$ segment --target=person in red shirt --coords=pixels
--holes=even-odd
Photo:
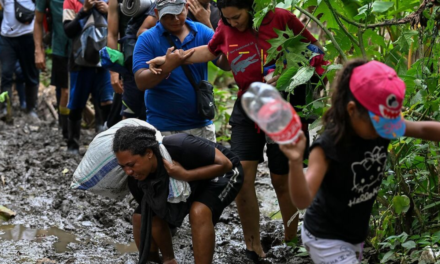
[[[231,141],[232,151],[239,156],[245,173],[243,187],[237,197],[236,202],[242,225],[246,246],[246,256],[256,262],[265,255],[261,244],[259,230],[259,208],[254,185],[258,163],[263,161],[263,150],[266,143],[269,168],[273,186],[277,195],[285,229],[285,241],[288,242],[295,238],[297,231],[298,217],[288,225],[289,220],[298,211],[289,199],[288,180],[287,175],[290,168],[286,157],[280,150],[277,144],[266,142],[266,136],[259,128],[244,112],[241,105],[241,96],[253,82],[263,81],[263,67],[266,63],[265,59],[271,46],[267,40],[279,37],[274,29],[283,30],[291,29],[296,36],[300,34],[304,37],[303,41],[320,47],[319,43],[296,17],[289,11],[277,8],[267,14],[258,30],[252,28],[253,0],[218,0],[217,3],[222,17],[214,36],[208,45],[197,47],[185,53],[181,50],[173,52],[185,57],[185,64],[205,62],[214,59],[224,53],[228,61],[239,89],[238,96],[230,120],[232,131]],[[305,87],[299,87],[291,97],[291,103],[295,106],[305,104]],[[150,69],[158,74],[162,73],[158,65],[167,64],[165,57],[159,57],[149,62]],[[275,86],[279,76],[275,76],[266,82]],[[306,133],[308,126],[304,126]]]

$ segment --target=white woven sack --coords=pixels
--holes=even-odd
[[[162,143],[162,134],[151,125],[144,121],[132,118],[123,120],[118,123],[107,130],[97,135],[90,144],[88,149],[81,162],[78,166],[74,173],[71,188],[76,189],[87,190],[96,194],[107,197],[117,199],[123,199],[129,192],[127,185],[127,176],[122,168],[118,164],[112,148],[114,136],[118,129],[125,126],[145,126],[156,130],[156,139]],[[188,198],[191,192],[188,183],[180,181],[170,178],[170,181],[168,202],[174,203],[183,202]],[[171,158],[165,147],[161,144],[160,149],[162,156],[170,162],[172,162]]]

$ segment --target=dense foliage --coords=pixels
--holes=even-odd
[[[352,58],[362,58],[378,60],[391,66],[405,82],[407,87],[403,113],[408,120],[433,120],[440,121],[440,100],[439,69],[440,47],[439,43],[440,15],[440,7],[435,0],[301,0],[255,0],[254,28],[258,28],[265,14],[276,6],[290,10],[301,18],[305,17],[308,28],[316,28],[313,32],[325,49],[325,57],[331,63],[317,85],[323,87],[325,78],[332,82],[335,72],[346,61]],[[427,255],[428,249],[439,253],[432,263],[439,262],[440,224],[440,206],[439,165],[440,149],[439,144],[410,138],[402,138],[391,143],[387,169],[371,220],[371,233],[367,242],[375,251],[367,262],[372,263],[395,261],[401,263],[419,262],[420,255]],[[278,38],[271,40],[272,48],[267,60],[276,59],[277,72],[282,74],[276,88],[294,93],[295,87],[302,84],[310,84],[314,72],[307,60],[316,55],[308,51],[305,44],[299,41],[301,37],[287,31],[278,31]],[[313,116],[318,119],[312,124],[312,128],[319,126],[320,118],[329,106],[328,87],[318,96],[309,96],[307,105],[300,114],[307,116]],[[301,53],[308,55],[306,59]],[[223,116],[222,122],[227,121]]]

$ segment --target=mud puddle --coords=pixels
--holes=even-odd
[[[66,146],[62,139],[55,120],[46,114],[46,110],[40,108],[39,113],[43,119],[41,124],[29,126],[26,122],[25,116],[17,110],[14,113],[14,125],[8,125],[0,121],[0,180],[0,204],[16,212],[16,217],[4,222],[0,222],[0,264],[34,263],[91,264],[137,264],[138,254],[132,236],[131,216],[136,206],[129,196],[120,200],[113,200],[82,191],[69,189],[72,175],[82,157],[73,157],[65,153]],[[261,218],[261,237],[268,256],[266,263],[311,263],[309,258],[296,257],[298,250],[283,245],[283,229],[281,220],[268,217],[278,210],[275,195],[270,184],[270,179],[266,169],[267,165],[263,164],[259,169],[256,186],[260,198]],[[250,263],[245,259],[243,236],[235,204],[231,204],[225,211],[215,229],[216,235],[216,245],[213,263]],[[176,257],[179,263],[194,263],[191,242],[191,230],[187,219],[173,239]],[[94,135],[94,130],[83,129],[81,136],[81,153],[85,152]]]
[[[52,245],[56,253],[62,253],[68,250],[66,246],[70,243],[82,243],[75,235],[55,227],[47,229],[34,229],[28,228],[23,225],[4,225],[0,227],[0,239],[13,241],[26,240],[38,242],[42,242],[47,239],[52,240],[55,236],[56,242]],[[138,252],[137,248],[134,242],[132,242],[129,244],[120,244],[109,241],[115,248],[120,254],[130,253],[134,253]]]

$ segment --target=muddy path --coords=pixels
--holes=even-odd
[[[136,263],[138,255],[132,236],[131,215],[136,205],[129,196],[119,201],[108,199],[87,192],[69,189],[72,175],[81,157],[73,157],[65,153],[66,146],[61,137],[55,120],[47,117],[38,125],[28,125],[24,116],[17,110],[14,114],[14,125],[8,125],[0,121],[0,204],[16,212],[17,216],[7,221],[0,220],[0,264],[27,263],[98,263],[127,264]],[[310,263],[310,259],[295,256],[299,252],[283,244],[282,222],[278,219],[273,220],[267,215],[276,215],[277,205],[264,164],[260,169],[257,184],[257,192],[262,199],[260,205],[264,215],[261,222],[263,243],[268,253],[267,263]],[[216,227],[216,244],[214,263],[250,263],[245,259],[243,237],[235,204],[231,204],[225,211]],[[173,239],[177,260],[181,263],[193,263],[190,228],[187,219]],[[81,151],[83,154],[94,135],[94,130],[83,130]],[[41,107],[38,113],[44,113]]]

